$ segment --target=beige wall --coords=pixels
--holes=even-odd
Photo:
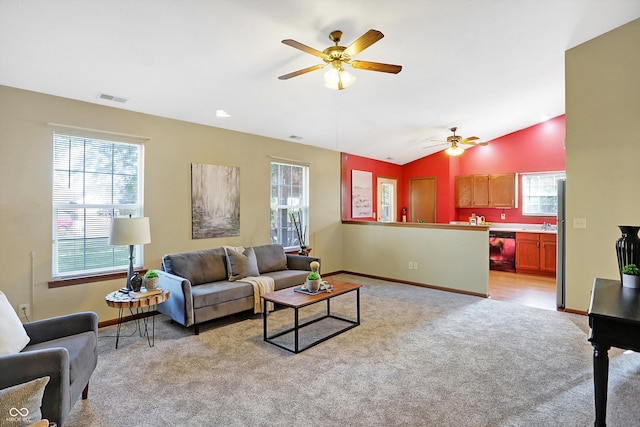
[[[51,279],[52,128],[50,122],[95,129],[152,137],[145,145],[145,214],[151,221],[152,243],[145,246],[145,268],[159,268],[162,255],[166,253],[215,247],[225,244],[255,245],[269,242],[269,180],[271,156],[310,162],[311,208],[309,229],[312,254],[322,258],[325,272],[341,270],[340,175],[340,156],[338,152],[158,117],[0,86],[0,272],[0,288],[16,308],[18,304],[32,303],[32,320],[83,310],[95,310],[102,321],[117,317],[117,311],[105,306],[104,294],[122,286],[124,279],[49,289],[47,283]],[[191,213],[190,209],[191,163],[238,166],[241,174],[241,233],[240,237],[191,240]]]
[[[566,161],[567,185],[567,307],[576,310],[588,310],[590,291],[595,277],[619,279],[614,241],[620,236],[618,225],[640,225],[640,18],[566,52]],[[587,229],[573,228],[573,218],[587,218]]]
[[[396,226],[388,224],[371,223],[367,225],[343,224],[343,245],[345,269],[348,271],[457,290],[488,296],[489,274],[489,239],[487,227],[476,228],[468,226],[464,227],[445,225],[423,226],[417,225],[413,227],[404,224]],[[409,269],[409,262],[416,263],[418,268]]]

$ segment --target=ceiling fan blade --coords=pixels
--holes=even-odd
[[[316,65],[299,70],[283,75],[278,77],[278,79],[282,80],[286,80],[290,78],[294,77],[310,72],[323,68],[327,65],[325,64],[320,64]]]
[[[479,138],[475,136],[470,136],[472,137],[463,138],[463,140],[470,141],[478,140]]]
[[[398,65],[380,63],[376,62],[354,60],[348,63],[352,66],[357,69],[363,69],[367,70],[397,74],[402,70],[402,66]]]
[[[383,33],[373,29],[371,29],[364,34],[345,49],[344,53],[350,57],[353,57],[384,37]]]
[[[282,40],[282,43],[310,54],[318,57],[324,60],[327,56],[322,52],[291,39]]]

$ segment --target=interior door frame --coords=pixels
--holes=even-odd
[[[377,175],[376,178],[376,206],[377,210],[376,213],[376,220],[380,222],[381,202],[381,192],[382,184],[386,184],[393,185],[394,189],[393,206],[391,210],[391,218],[389,222],[397,222],[398,198],[398,179],[396,178]]]

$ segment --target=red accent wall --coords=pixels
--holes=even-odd
[[[351,209],[351,170],[358,170],[372,172],[372,180],[373,198],[372,202],[373,210],[373,214],[371,218],[356,218],[357,220],[374,221],[377,219],[377,198],[376,187],[377,177],[394,178],[398,180],[398,192],[401,193],[400,189],[403,188],[402,179],[402,166],[390,163],[353,155],[342,153],[341,157],[342,163],[342,193],[342,219],[349,220],[353,219]],[[398,194],[398,203],[401,203],[402,198],[402,194]]]
[[[342,158],[342,219],[351,219],[351,170],[372,171],[374,206],[376,206],[375,184],[377,175],[398,179],[398,211],[403,207],[409,208],[409,187],[411,178],[436,177],[437,182],[436,222],[447,223],[453,220],[466,221],[472,212],[485,216],[486,221],[516,223],[537,223],[549,221],[549,217],[523,217],[521,213],[521,199],[515,209],[455,209],[454,204],[454,177],[458,175],[563,171],[565,170],[565,152],[564,148],[565,128],[565,116],[562,115],[536,125],[523,129],[493,140],[486,146],[471,147],[458,157],[450,157],[442,151],[406,164],[402,166],[343,153]],[[504,221],[499,218],[502,211],[507,215]],[[520,176],[517,185],[520,189]],[[521,198],[521,191],[517,192]]]

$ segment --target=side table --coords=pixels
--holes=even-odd
[[[168,289],[162,289],[160,294],[137,298],[132,295],[116,291],[109,293],[105,298],[106,303],[110,307],[119,309],[115,349],[119,348],[118,347],[121,325],[123,322],[123,313],[127,308],[131,314],[135,319],[136,323],[136,327],[141,336],[146,336],[150,347],[153,347],[155,343],[155,313],[151,315],[152,321],[152,327],[151,336],[149,335],[148,326],[148,314],[158,305],[168,300],[170,293]],[[144,333],[141,327],[139,315],[143,314]],[[135,307],[136,313],[132,312]]]

